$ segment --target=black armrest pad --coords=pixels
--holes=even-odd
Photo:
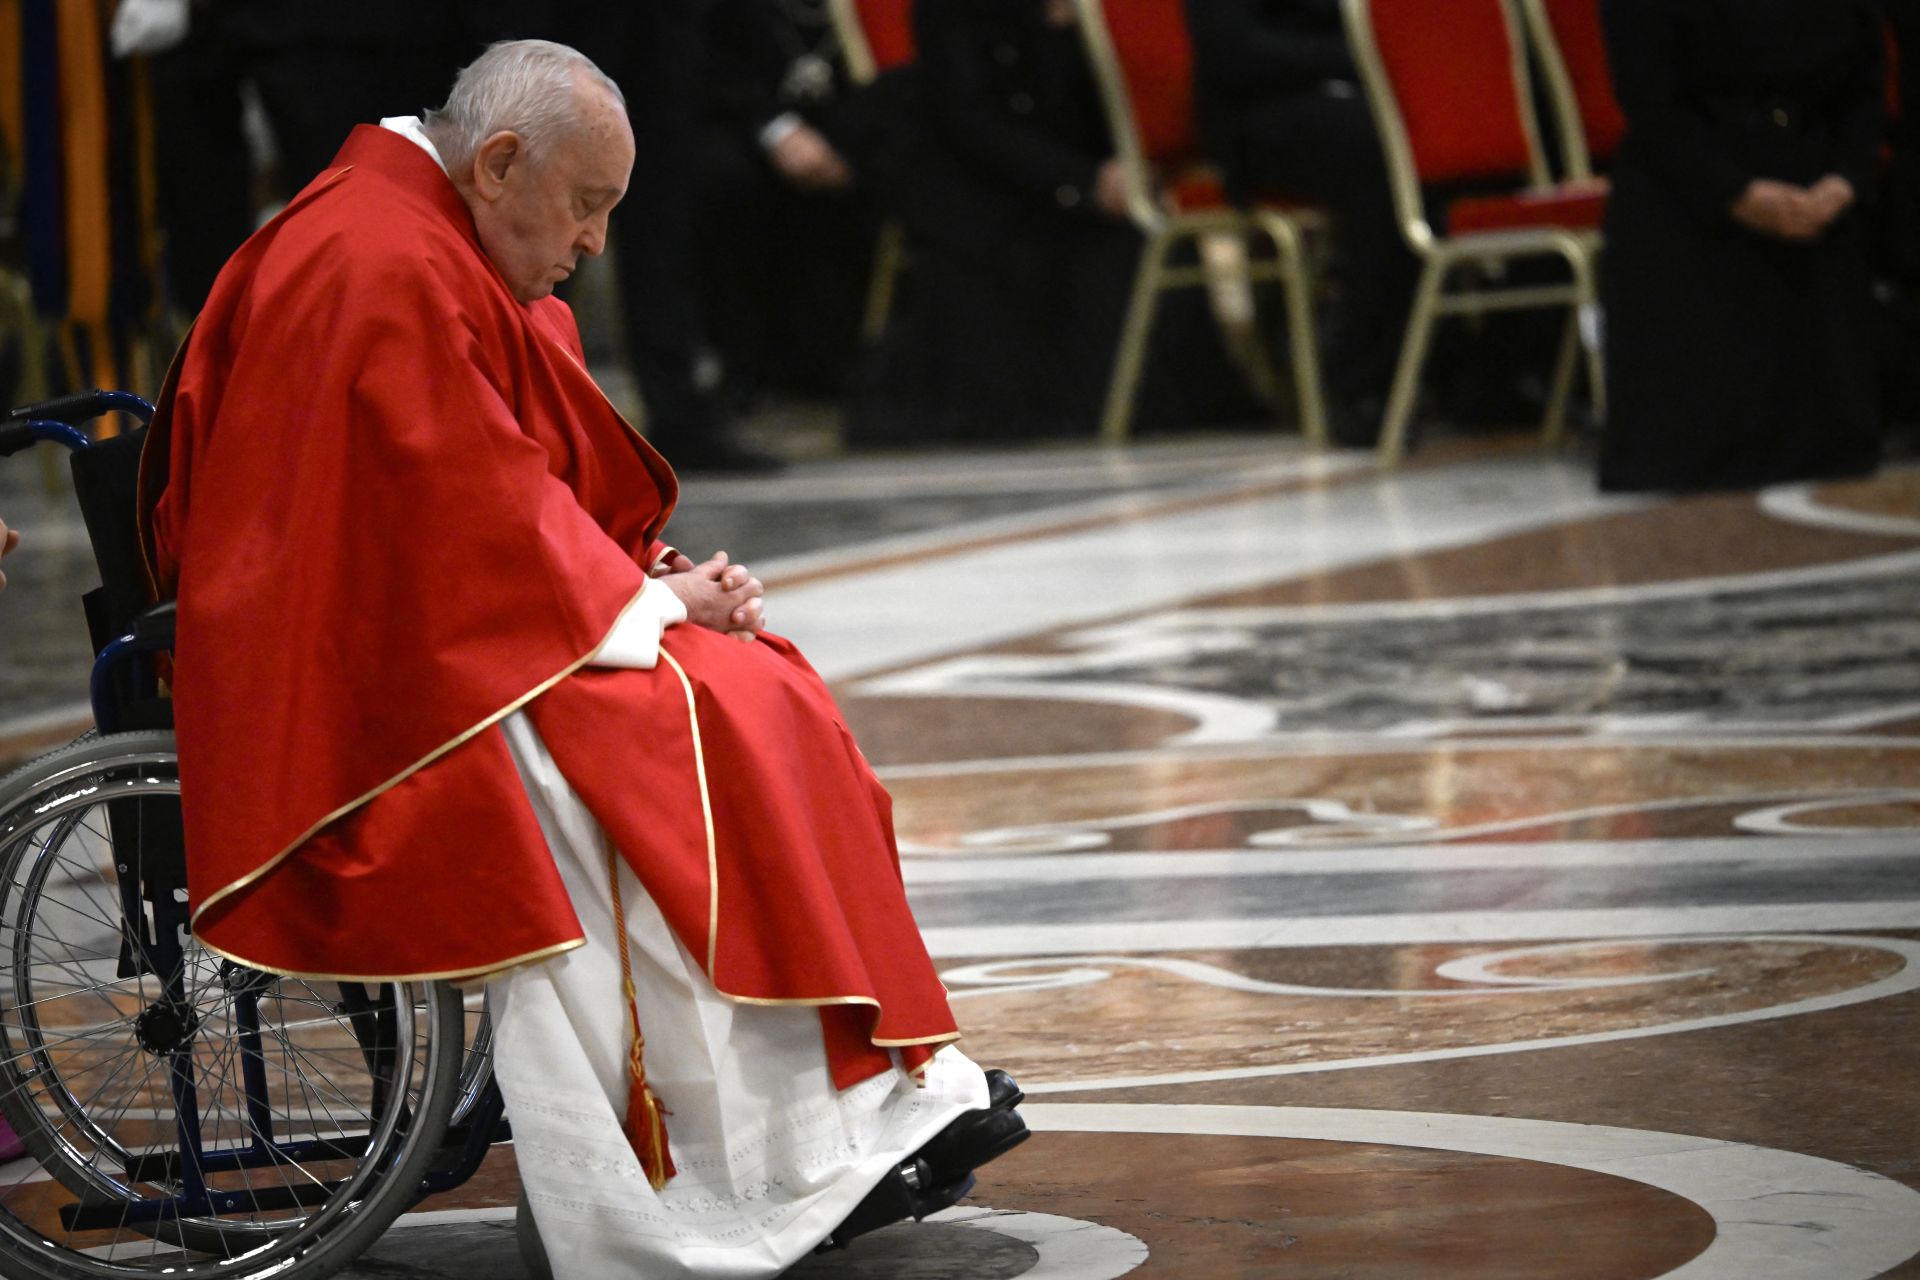
[[[168,601],[152,607],[135,618],[132,625],[132,633],[142,643],[171,649],[174,641],[175,629],[175,602]]]

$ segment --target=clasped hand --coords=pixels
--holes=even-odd
[[[763,584],[743,566],[729,563],[727,553],[722,550],[697,566],[689,557],[677,552],[654,568],[651,575],[660,579],[676,594],[686,608],[691,623],[733,635],[743,642],[751,642],[764,627]]]
[[[1817,239],[1856,200],[1852,184],[1839,175],[1829,174],[1808,187],[1770,179],[1753,179],[1731,207],[1731,214],[1737,222],[1760,234],[1787,241],[1804,242]]]

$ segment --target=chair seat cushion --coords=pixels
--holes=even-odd
[[[1578,230],[1598,229],[1602,223],[1609,189],[1605,180],[1593,180],[1494,196],[1462,198],[1451,203],[1447,208],[1446,224],[1448,235],[1545,227],[1556,227]]]
[[[1182,171],[1170,179],[1167,192],[1176,211],[1184,213],[1210,211],[1230,207],[1223,179],[1217,170],[1204,167],[1194,167]]]

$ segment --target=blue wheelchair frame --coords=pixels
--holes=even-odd
[[[209,1149],[203,1145],[192,1054],[195,1027],[185,988],[185,954],[181,941],[190,931],[190,911],[184,893],[150,891],[146,899],[154,924],[153,939],[134,938],[122,964],[142,964],[166,980],[166,995],[147,1011],[179,1041],[167,1054],[179,1143],[178,1152],[138,1156],[125,1171],[131,1181],[178,1182],[182,1190],[174,1199],[71,1205],[59,1211],[66,1228],[74,1230],[222,1214],[287,1210],[325,1203],[333,1188],[317,1183],[225,1193],[208,1187],[205,1175],[315,1160],[354,1159],[364,1155],[371,1143],[333,1140],[275,1141],[259,1009],[259,997],[272,986],[277,976],[223,960],[219,978],[232,994],[249,1136],[246,1145]],[[90,681],[91,707],[100,734],[112,734],[122,727],[122,700],[128,687],[137,698],[157,698],[160,683],[150,656],[174,648],[173,605],[169,602],[144,612],[96,654]],[[99,390],[13,409],[0,424],[0,458],[44,441],[77,453],[94,447],[94,440],[77,425],[111,412],[123,412],[148,425],[156,409],[149,401],[130,393]],[[484,1160],[488,1147],[511,1136],[497,1085],[490,1078],[464,1116],[456,1115],[434,1164],[414,1196],[414,1202],[465,1183]],[[138,933],[145,918],[139,874],[118,866],[123,929]],[[358,1032],[381,1015],[362,984],[341,983],[342,1011]],[[376,1078],[381,1073],[372,1056],[383,1051],[374,1037],[362,1035],[362,1049]],[[118,683],[122,670],[129,672],[130,686]]]

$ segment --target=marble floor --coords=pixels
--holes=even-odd
[[[1390,475],[1359,454],[1307,455],[1287,439],[1241,436],[1104,451],[1071,448],[811,462],[773,481],[691,481],[670,538],[696,553],[723,547],[766,579],[769,616],[825,673],[894,796],[908,888],[977,1058],[1019,1075],[1035,1139],[983,1172],[973,1199],[936,1222],[892,1228],[793,1274],[848,1277],[1227,1278],[1838,1280],[1920,1276],[1920,468],[1896,465],[1870,481],[1671,500],[1597,496],[1588,463],[1513,440],[1437,441]],[[0,764],[74,732],[84,666],[68,596],[86,553],[59,500],[14,477],[0,497],[30,537],[0,603]],[[500,1146],[475,1180],[404,1218],[348,1276],[514,1277],[512,1147]]]

